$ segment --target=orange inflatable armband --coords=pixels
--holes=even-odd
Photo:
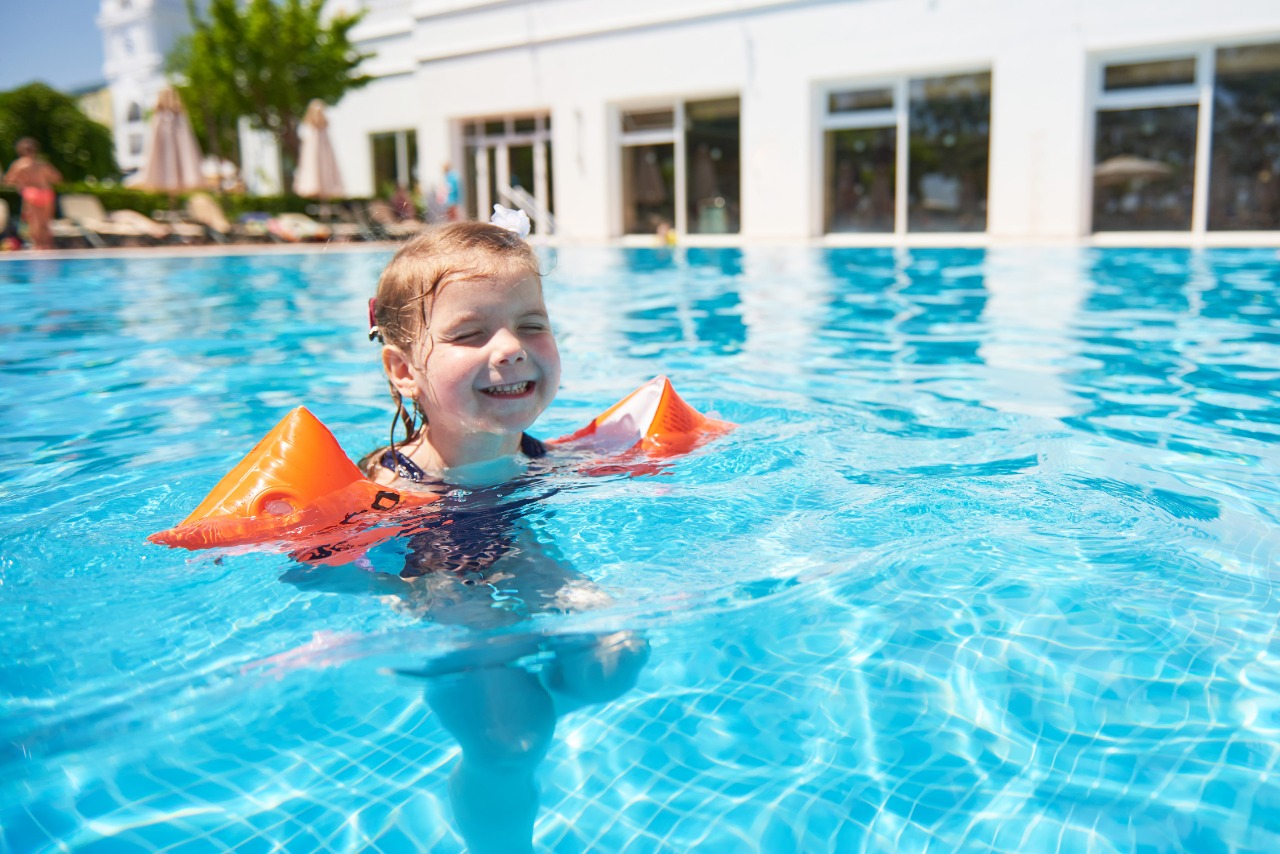
[[[642,452],[652,457],[668,457],[689,452],[705,441],[731,431],[735,425],[705,416],[692,407],[679,396],[666,376],[658,376],[644,384],[608,409],[586,426],[566,436],[553,440],[547,444],[579,447],[603,453]]]
[[[179,526],[151,535],[150,542],[191,549],[278,542],[306,551],[335,551],[318,540],[333,540],[334,526],[346,526],[345,534],[356,534],[395,519],[390,512],[419,507],[440,499],[435,493],[403,492],[374,484],[350,461],[330,431],[303,406],[290,411],[213,489],[205,499]]]
[[[337,564],[349,562],[370,546],[408,529],[412,517],[441,496],[432,493],[398,491],[372,482],[348,458],[330,431],[303,406],[290,411],[214,488],[181,525],[149,536],[150,542],[193,550],[259,544],[283,544],[295,558],[303,562]],[[704,416],[681,399],[665,376],[655,377],[579,430],[547,443],[624,458],[639,454],[665,458],[688,452],[704,441],[732,430],[735,425]],[[643,473],[654,470],[647,463],[590,466],[586,473]]]

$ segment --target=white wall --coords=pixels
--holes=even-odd
[[[993,73],[989,232],[993,238],[1062,239],[1083,234],[1089,200],[1091,97],[1088,86],[1091,56],[1112,51],[1239,40],[1280,39],[1280,4],[1274,0],[851,0],[845,2],[736,0],[652,0],[645,4],[572,0],[509,3],[474,0],[378,0],[378,8],[357,31],[380,56],[367,67],[394,73],[347,97],[330,116],[340,163],[353,193],[369,189],[369,133],[416,126],[423,174],[429,183],[444,160],[457,160],[449,120],[546,110],[552,113],[556,208],[563,237],[596,240],[614,236],[618,198],[611,106],[657,99],[739,94],[742,100],[743,238],[807,238],[821,233],[817,146],[822,87],[891,77],[990,69]]]

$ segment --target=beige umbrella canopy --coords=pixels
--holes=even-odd
[[[1095,183],[1100,186],[1119,184],[1135,179],[1154,179],[1166,177],[1173,171],[1168,164],[1131,155],[1119,155],[1107,159],[1096,166],[1094,170]]]
[[[172,87],[166,87],[160,94],[149,124],[143,165],[136,186],[158,192],[167,192],[172,196],[181,191],[203,188],[204,183],[202,168],[202,155],[189,121],[176,92]]]
[[[324,111],[324,102],[314,98],[309,105],[302,124],[307,132],[302,135],[300,147],[298,168],[294,179],[294,191],[300,196],[325,200],[342,197],[346,194],[327,130],[328,124]]]

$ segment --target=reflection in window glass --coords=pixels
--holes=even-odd
[[[536,129],[536,118],[531,117],[525,118],[517,118],[514,122],[514,133],[533,133]]]
[[[1095,148],[1093,222],[1093,231],[1190,230],[1191,222],[1198,106],[1182,106],[1098,112]]]
[[[622,113],[622,132],[662,130],[671,130],[674,126],[674,111],[668,107],[663,109],[628,111]]]
[[[384,198],[390,198],[395,193],[396,173],[396,133],[384,133],[371,135],[374,195]]]
[[[734,233],[739,232],[740,200],[740,122],[739,99],[735,97],[709,101],[689,103],[686,108],[687,208],[689,233],[701,234]]]
[[[416,140],[416,131],[411,130],[405,132],[406,138],[408,175],[400,176],[400,182],[405,184],[406,188],[413,192],[415,196],[420,195],[420,191],[417,185],[420,180],[420,174],[418,166],[418,154]]]
[[[675,166],[674,143],[630,146],[623,148],[623,198],[624,232],[628,234],[654,234],[665,228],[675,228]]]
[[[545,145],[545,152],[546,186],[547,198],[543,200],[546,207],[549,212],[554,214],[555,210],[554,200],[555,196],[554,191],[554,178],[553,163],[554,161],[552,144],[549,140]]]
[[[920,232],[959,232],[984,231],[986,227],[990,115],[991,73],[914,80],[910,82],[909,133],[909,155],[908,230]]]
[[[893,91],[891,87],[859,90],[848,90],[831,93],[828,98],[828,113],[833,114],[872,110],[892,109],[894,105],[893,100]]]
[[[896,164],[896,127],[826,131],[825,137],[825,232],[893,232]]]
[[[1158,86],[1183,85],[1193,84],[1195,80],[1195,59],[1191,57],[1177,59],[1106,66],[1104,73],[1104,91],[1117,91]]]
[[[519,187],[532,194],[534,190],[534,149],[532,144],[521,144],[508,146],[508,160],[509,180],[511,187]]]
[[[497,155],[496,147],[491,146],[484,149],[487,162],[487,179],[488,207],[482,212],[480,218],[484,221],[488,221],[492,212],[492,204],[509,204],[498,194]]]
[[[1221,230],[1280,229],[1280,43],[1217,50],[1208,228]]]
[[[465,167],[460,172],[462,176],[462,192],[467,218],[473,220],[478,219],[478,199],[477,172],[475,167],[477,152],[477,146],[468,144],[464,148],[464,161]]]
[[[395,193],[397,184],[403,183],[411,191],[417,178],[417,151],[415,131],[398,131],[371,135],[374,194],[384,198],[391,198]],[[397,146],[397,139],[403,137],[407,156],[407,174],[401,174]]]
[[[490,136],[503,136],[506,132],[506,124],[504,120],[492,120],[484,122],[484,134]]]

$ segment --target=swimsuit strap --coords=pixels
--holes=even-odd
[[[531,459],[536,459],[547,455],[547,448],[544,443],[529,435],[522,433],[521,438],[521,453]]]
[[[381,466],[394,472],[400,477],[419,484],[431,480],[425,472],[413,461],[399,451],[388,448],[383,454],[379,461]],[[520,452],[532,460],[547,455],[547,448],[542,442],[527,434],[521,434]]]
[[[426,482],[429,478],[424,471],[410,459],[399,451],[388,448],[382,456],[379,462],[381,466],[394,472],[399,477],[418,483]]]

